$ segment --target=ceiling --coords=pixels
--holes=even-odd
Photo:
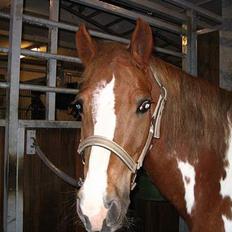
[[[60,0],[60,21],[70,24],[78,25],[83,22],[91,29],[122,37],[129,39],[134,28],[136,21],[127,16],[123,17],[116,13],[116,9],[118,8],[143,15],[152,19],[156,19],[174,26],[181,27],[182,21],[176,16],[185,17],[185,13],[186,9],[178,4],[174,4],[175,1],[171,0],[138,0],[134,1],[130,0],[105,0],[100,2],[98,9],[88,6],[87,1],[71,0]],[[23,34],[22,47],[30,49],[36,46],[46,46],[48,42],[48,31],[47,29],[29,24],[24,24],[23,29]],[[177,52],[181,52],[181,36],[177,33],[169,31],[158,26],[152,26],[155,40],[155,46]],[[44,18],[48,18],[49,12],[49,0],[24,0],[24,13]],[[75,55],[75,38],[74,33],[63,30],[59,30],[59,53],[64,54]],[[192,0],[187,2],[221,15],[221,0]],[[8,47],[8,37],[9,25],[8,21],[0,18],[0,34],[1,38],[0,43],[0,47]],[[157,53],[157,55],[176,65],[181,66],[181,58],[161,53]],[[210,27],[218,25],[213,21],[198,15],[197,18],[203,23],[198,25],[198,29],[203,29],[202,24]],[[170,14],[165,14],[160,11],[144,6],[144,2],[156,4],[159,4],[160,8],[164,8],[170,12]],[[0,0],[0,10],[2,11],[9,12],[10,4],[10,0]],[[100,7],[105,4],[108,4],[115,12],[110,13]],[[29,58],[23,62],[31,62]]]

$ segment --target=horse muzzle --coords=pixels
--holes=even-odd
[[[85,202],[84,203],[85,199],[84,200],[79,192],[79,194],[77,200],[77,212],[87,231],[90,232],[96,231],[107,232],[112,232],[117,230],[122,227],[124,219],[125,219],[126,212],[129,205],[129,199],[128,197],[128,201],[123,200],[122,202],[119,198],[114,197],[114,199],[111,199],[106,197],[103,201],[103,205],[96,210],[96,206],[91,206],[91,203]],[[93,210],[95,211],[90,211]]]

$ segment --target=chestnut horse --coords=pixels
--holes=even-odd
[[[204,80],[190,76],[178,68],[159,59],[151,56],[153,45],[152,31],[148,24],[139,18],[129,46],[113,42],[105,42],[97,43],[90,35],[83,24],[81,25],[76,37],[78,54],[85,67],[83,85],[76,99],[76,107],[82,117],[81,144],[79,148],[85,159],[85,181],[77,196],[77,211],[87,231],[115,231],[123,226],[126,219],[126,213],[130,202],[129,197],[136,173],[136,169],[141,166],[145,154],[144,166],[154,183],[165,197],[174,205],[180,214],[186,221],[191,232],[232,232],[232,112],[231,95]]]

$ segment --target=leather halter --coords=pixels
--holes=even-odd
[[[163,85],[161,83],[159,79],[151,66],[150,65],[150,69],[153,75],[154,79],[160,88],[161,93],[160,93],[158,101],[152,117],[149,133],[144,147],[141,153],[137,162],[133,160],[131,156],[118,144],[114,141],[108,139],[102,136],[96,135],[90,136],[81,141],[78,148],[78,153],[82,155],[85,149],[89,147],[96,146],[101,147],[110,151],[121,159],[122,161],[130,170],[135,175],[132,181],[131,188],[134,188],[135,184],[136,173],[137,171],[143,164],[144,159],[147,152],[150,146],[153,137],[156,138],[160,138],[160,129],[162,114],[165,104],[167,97],[167,91]]]
[[[152,138],[160,138],[160,126],[161,122],[162,114],[165,104],[167,97],[167,91],[160,81],[158,77],[151,66],[150,67],[151,71],[156,82],[160,88],[161,92],[154,112],[152,118],[149,133],[144,147],[136,163],[129,154],[119,145],[113,141],[101,136],[94,135],[87,138],[80,142],[78,149],[80,156],[87,147],[95,146],[99,146],[104,148],[110,151],[121,159],[123,163],[127,166],[134,175],[131,185],[131,190],[136,186],[135,182],[137,170],[141,167],[146,154],[150,146]],[[68,175],[56,167],[45,155],[41,150],[36,140],[34,140],[34,145],[37,153],[40,158],[49,169],[56,175],[62,179],[62,180],[76,188],[80,188],[83,184],[83,180],[80,178],[77,180]]]

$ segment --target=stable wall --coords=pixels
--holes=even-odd
[[[37,155],[29,155],[25,154],[24,161],[24,232],[52,232],[75,231],[76,229],[81,232],[82,230],[78,222],[75,206],[76,192],[74,188],[65,183],[51,172],[41,161]],[[52,162],[60,169],[73,177],[78,177],[82,176],[82,165],[78,155],[77,154],[77,149],[79,138],[79,130],[75,129],[36,129],[36,138],[42,150],[50,160]]]
[[[72,232],[76,231],[80,232],[84,231],[76,215],[75,206],[76,192],[74,188],[65,183],[59,178],[56,176],[45,166],[37,155],[28,155],[25,148],[24,163],[24,232]],[[41,148],[48,158],[59,168],[68,174],[73,177],[78,177],[82,176],[82,165],[79,157],[77,154],[77,146],[78,146],[80,130],[76,129],[52,129],[36,129],[36,138]],[[4,143],[4,128],[1,126],[0,133],[0,141],[1,145],[0,152],[0,205],[0,231],[3,231],[2,225],[3,207],[3,165]]]

